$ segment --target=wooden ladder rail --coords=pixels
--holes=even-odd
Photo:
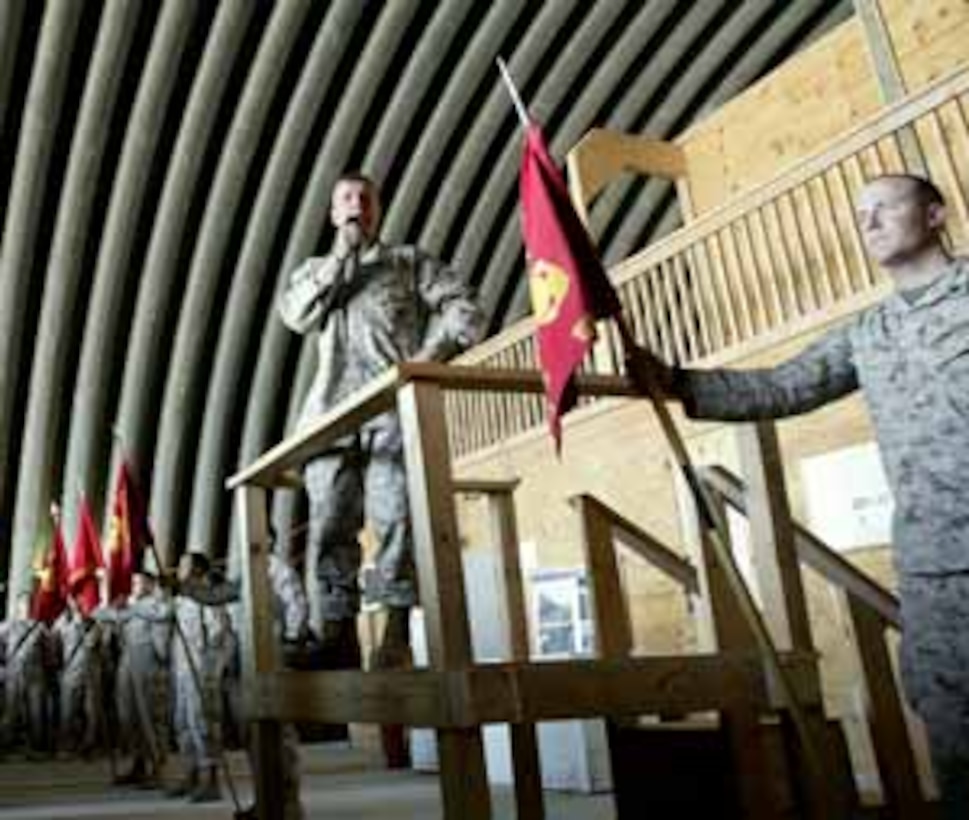
[[[899,604],[896,597],[837,553],[802,525],[794,522],[793,527],[798,558],[839,590],[861,669],[867,719],[886,806],[898,818],[917,818],[925,816],[927,807],[921,786],[902,699],[896,682],[886,637],[888,630],[902,628]],[[712,491],[740,513],[746,515],[748,511],[748,490],[742,479],[721,466],[705,468],[702,477]]]
[[[601,659],[618,661],[630,657],[633,645],[630,621],[614,547],[614,539],[621,541],[648,562],[678,582],[690,596],[696,596],[700,589],[698,573],[690,564],[656,539],[591,495],[581,493],[570,500],[580,516],[595,621],[597,652]],[[739,681],[723,678],[721,698],[715,708],[721,713],[735,761],[739,796],[744,817],[755,820],[780,817],[769,790],[763,788],[763,779],[769,770],[760,734],[759,709]],[[607,720],[607,733],[615,731],[615,721]],[[803,668],[798,675],[798,684],[803,676]]]
[[[455,494],[470,496],[484,496],[494,544],[497,548],[509,655],[508,661],[526,664],[530,658],[530,643],[526,603],[520,557],[520,548],[514,499],[514,492],[520,483],[519,479],[507,480],[482,480],[465,478],[454,481],[453,486]],[[540,757],[536,724],[523,721],[509,724],[517,817],[542,820],[545,816]]]

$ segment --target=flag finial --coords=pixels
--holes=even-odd
[[[529,123],[529,115],[520,95],[512,79],[504,60],[500,56],[495,59],[502,78],[511,97],[515,108],[523,127],[527,127]]]

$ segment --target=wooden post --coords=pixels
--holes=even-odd
[[[416,381],[403,385],[398,394],[398,406],[403,435],[415,555],[424,611],[430,666],[439,671],[464,669],[473,665],[473,659],[465,593],[442,389],[435,384]],[[491,817],[491,802],[486,772],[481,728],[441,729],[437,733],[441,772],[441,786],[445,817],[451,820],[479,820]]]
[[[595,617],[595,631],[598,656],[605,659],[620,659],[628,657],[632,648],[632,634],[612,536],[612,528],[608,519],[598,513],[594,500],[588,496],[580,495],[576,499],[583,529],[583,543],[588,571],[592,606]]]
[[[777,648],[811,653],[815,652],[795,539],[795,532],[788,502],[775,423],[767,421],[738,426],[738,449],[748,488],[747,516],[750,524],[751,546],[767,626]],[[805,675],[811,684],[809,693],[801,693],[807,700],[802,703],[806,720],[820,750],[830,748],[828,728],[824,711],[819,670],[815,664],[813,670]],[[838,785],[851,779],[851,772],[837,772],[834,767],[840,761],[836,753],[824,754],[821,763],[830,770],[826,783],[832,791],[828,796],[808,794],[817,815],[823,806],[833,806],[839,802]]]
[[[742,616],[728,585],[722,569],[715,560],[713,547],[709,542],[706,528],[701,525],[693,494],[689,490],[679,472],[674,470],[673,475],[680,514],[684,542],[691,560],[698,571],[700,594],[695,600],[693,609],[698,635],[698,650],[705,652],[733,649],[756,651],[754,639]],[[721,517],[726,520],[726,505],[717,494],[711,492],[711,502],[719,507]]]
[[[250,698],[246,710],[256,718],[251,722],[254,763],[254,783],[257,817],[261,820],[272,820],[284,800],[282,759],[283,755],[281,724],[276,718],[264,716],[266,704],[251,702],[252,693],[260,691],[259,679],[273,676],[279,671],[272,619],[266,615],[274,610],[268,572],[269,543],[267,515],[267,491],[262,488],[245,485],[236,491],[242,540],[240,563],[244,611],[241,633],[241,661],[243,690]]]
[[[897,102],[905,97],[907,90],[890,33],[884,18],[880,0],[853,0],[862,27],[876,79],[883,101],[889,104]],[[929,169],[916,129],[911,124],[900,129],[898,133],[901,144],[901,151],[908,169],[914,173],[926,175]]]
[[[775,425],[771,422],[737,425],[738,450],[748,490],[747,516],[750,524],[751,549],[767,626],[778,649],[813,651],[813,644],[801,573],[795,545],[794,529],[787,497]]]
[[[488,494],[487,501],[494,535],[497,546],[504,591],[511,661],[524,663],[529,661],[529,640],[524,589],[521,569],[516,516],[512,493],[517,481],[506,490]],[[514,773],[517,817],[521,820],[541,820],[545,817],[539,749],[535,723],[518,723],[509,725]]]
[[[885,639],[885,623],[875,611],[856,597],[846,593],[844,600],[860,661],[866,713],[883,790],[884,801],[893,818],[917,818],[923,815],[926,809],[905,717]]]

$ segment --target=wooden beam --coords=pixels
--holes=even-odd
[[[519,482],[492,482],[494,486],[486,498],[493,536],[496,544],[504,598],[504,606],[510,661],[526,664],[531,656],[526,603],[521,568],[520,549],[513,493]],[[545,817],[540,756],[536,726],[531,722],[522,722],[509,725],[511,742],[517,817],[541,820]],[[485,485],[480,483],[476,486],[480,489]]]
[[[243,487],[235,492],[240,514],[242,546],[240,553],[240,564],[244,610],[241,628],[241,659],[243,691],[249,693],[255,691],[257,682],[278,672],[278,661],[271,614],[274,610],[268,570],[269,541],[266,490],[254,487]],[[261,820],[270,820],[275,808],[283,804],[282,732],[278,714],[258,713],[255,703],[247,698],[247,714],[254,716],[251,723],[254,754],[254,784],[257,816]]]
[[[463,570],[452,481],[452,469],[447,437],[443,390],[432,381],[413,381],[399,389],[398,408],[403,436],[415,557],[425,618],[425,626],[430,665],[440,671],[465,670],[474,663],[464,586]],[[437,734],[440,757],[442,799],[446,817],[456,820],[483,820],[491,817],[491,803],[480,727],[463,729],[440,728]]]
[[[898,629],[902,628],[899,602],[895,596],[829,547],[800,524],[794,522],[795,542],[800,560],[836,586],[841,587],[873,609],[889,624]],[[703,469],[704,480],[733,507],[745,514],[747,509],[746,490],[742,481],[723,467],[717,466]]]
[[[545,388],[541,373],[537,370],[503,369],[434,363],[417,363],[407,362],[390,369],[339,403],[305,428],[284,440],[228,479],[226,485],[229,490],[247,484],[257,484],[261,486],[291,486],[292,471],[331,446],[342,437],[357,430],[366,421],[393,407],[396,391],[403,385],[415,382],[436,384],[440,389],[482,392],[508,392],[542,394]],[[580,395],[602,397],[630,397],[638,395],[625,377],[588,375],[577,377],[576,386]]]
[[[849,621],[859,658],[866,713],[886,805],[892,816],[901,818],[922,817],[926,809],[905,716],[885,638],[885,623],[874,610],[856,598],[844,594],[842,600],[849,616]]]
[[[891,34],[885,20],[881,0],[854,0],[856,11],[861,24],[871,63],[883,101],[889,104],[898,103],[906,98],[907,90],[896,50],[892,41]],[[928,174],[929,169],[916,128],[908,125],[899,131],[901,151],[907,166],[914,173]]]
[[[607,129],[595,128],[585,134],[567,154],[566,162],[570,192],[573,203],[583,222],[587,223],[587,205],[607,184],[626,171],[674,180],[686,175],[686,164],[683,150],[675,143]]]
[[[735,694],[725,683],[735,680],[751,704],[762,710],[769,707],[761,660],[755,653],[735,652],[703,655],[635,657],[617,660],[581,660],[486,664],[448,671],[433,669],[373,671],[283,672],[259,677],[254,685],[253,702],[256,716],[275,715],[287,721],[390,723],[461,730],[492,723],[522,724],[550,720],[717,710],[727,706]],[[811,690],[810,672],[815,657],[797,653],[782,653],[780,662],[790,672],[799,695]]]
[[[590,494],[570,498],[569,503],[575,506],[580,498],[600,515],[608,521],[612,529],[613,538],[680,584],[689,594],[699,594],[699,583],[698,574],[693,565],[641,528]]]
[[[780,649],[810,651],[813,647],[810,624],[782,467],[780,450],[773,422],[737,425],[738,449],[748,487],[747,517],[750,524],[751,548],[766,622],[775,643]]]
[[[620,659],[628,656],[632,648],[632,635],[625,595],[622,585],[614,548],[610,520],[602,514],[603,505],[592,502],[589,496],[580,495],[574,500],[580,519],[583,535],[582,539],[589,582],[594,619],[597,650],[599,657],[606,659]]]

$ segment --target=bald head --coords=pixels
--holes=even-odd
[[[856,209],[859,228],[866,248],[873,259],[890,271],[917,264],[919,260],[942,251],[941,236],[946,214],[944,201],[940,192],[931,182],[919,177],[907,175],[885,175],[869,181],[859,194]]]

